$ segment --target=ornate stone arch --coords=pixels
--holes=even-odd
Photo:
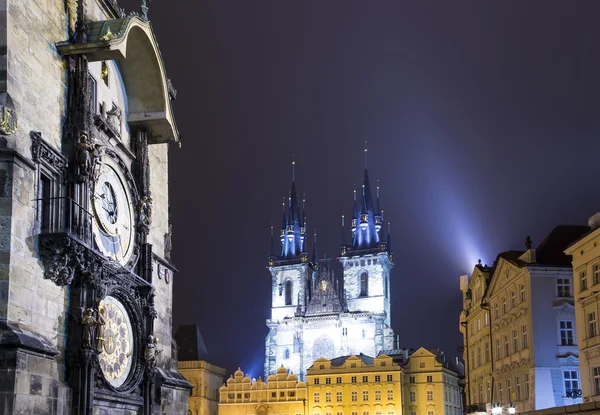
[[[79,43],[61,42],[57,44],[57,49],[62,56],[85,54],[89,62],[111,60],[117,63],[126,89],[128,106],[127,122],[131,125],[141,124],[151,130],[149,143],[165,143],[171,141],[179,142],[180,136],[175,122],[170,100],[175,98],[176,92],[167,78],[163,61],[151,24],[136,16],[130,16],[125,18],[88,23],[87,43]]]

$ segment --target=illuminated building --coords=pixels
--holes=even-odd
[[[183,325],[178,328],[175,337],[178,347],[178,370],[191,384],[194,388],[191,392],[188,401],[189,415],[217,415],[218,410],[219,390],[226,375],[226,370],[213,364],[209,363],[209,356],[203,338],[197,325],[193,324],[191,325]]]
[[[307,385],[293,374],[289,374],[287,368],[279,367],[275,374],[269,376],[266,382],[261,379],[252,379],[239,369],[233,374],[219,390],[220,396],[218,415],[307,415]]]
[[[393,361],[391,357],[384,355],[380,355],[375,358],[364,355],[338,357],[330,360],[323,358],[317,359],[307,372],[308,396],[309,406],[308,415],[402,415],[402,395],[401,391],[402,373],[402,367]]]
[[[171,260],[171,231],[169,209],[169,152],[181,142],[171,103],[177,92],[170,83],[144,0],[140,12],[125,12],[115,0],[20,0],[0,3],[0,182],[0,267],[2,274],[0,288],[0,413],[23,414],[178,414],[186,413],[190,384],[179,374],[172,344],[173,285],[176,269]]]
[[[464,372],[464,368],[457,358],[448,358],[438,350],[430,351],[424,348],[420,348],[408,356],[408,360],[403,363],[403,379],[402,383],[404,415],[463,415],[462,388],[461,378]]]
[[[570,258],[562,252],[572,242],[584,234],[588,228],[580,226],[557,226],[534,250],[528,237],[526,251],[510,251],[499,254],[492,267],[476,265],[470,279],[466,275],[461,277],[460,285],[463,296],[463,308],[460,318],[460,328],[463,334],[466,375],[467,412],[483,412],[496,406],[501,406],[506,413],[511,406],[521,412],[579,403],[581,399],[573,396],[573,390],[579,389],[579,369],[578,352],[575,335],[576,328],[573,301],[572,269]]]
[[[600,339],[598,327],[598,319],[600,315],[600,214],[596,214],[589,219],[590,232],[569,246],[565,251],[572,259],[575,300],[576,332],[580,353],[579,360],[581,388],[584,402],[600,401]]]
[[[368,173],[365,169],[360,201],[354,194],[354,210],[351,224],[352,244],[346,245],[344,221],[342,217],[342,237],[339,260],[343,267],[343,276],[341,280],[334,275],[330,260],[318,261],[315,236],[312,258],[309,262],[307,250],[307,228],[304,200],[301,209],[297,198],[295,182],[293,181],[289,199],[284,209],[280,236],[281,250],[280,255],[270,254],[268,267],[272,276],[272,311],[267,323],[269,330],[266,340],[265,375],[271,374],[282,365],[289,368],[303,379],[309,366],[318,358],[323,357],[330,359],[336,356],[362,353],[374,356],[382,350],[396,347],[390,319],[390,272],[393,265],[388,233],[388,242],[382,241],[379,235],[383,220],[383,214],[380,208],[378,187],[376,198],[372,197]]]

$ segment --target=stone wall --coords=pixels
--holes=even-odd
[[[62,133],[62,123],[65,115],[66,97],[66,77],[65,64],[58,54],[54,44],[68,38],[64,0],[8,0],[1,3],[7,5],[7,39],[8,43],[7,54],[7,90],[14,102],[19,118],[19,131],[9,138],[9,146],[28,156],[30,152],[30,131],[40,131],[47,141],[60,148]]]

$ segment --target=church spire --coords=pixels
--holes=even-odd
[[[317,265],[318,260],[317,249],[317,233],[315,228],[314,233],[313,248],[313,252],[312,261],[314,265]]]
[[[299,206],[295,182],[295,161],[292,161],[292,183],[288,198],[288,210],[286,215],[284,203],[283,210],[281,237],[281,260],[290,260],[299,259],[303,262],[307,262],[305,235],[306,237],[305,220],[305,198],[302,202],[302,211]]]
[[[342,245],[340,249],[340,253],[342,257],[350,254],[350,251],[355,251],[376,250],[380,252],[386,251],[386,246],[384,238],[379,233],[383,226],[383,212],[380,197],[380,189],[379,182],[377,182],[376,193],[371,191],[368,167],[368,151],[365,141],[364,156],[364,172],[361,189],[360,200],[357,197],[357,190],[353,191],[353,212],[351,224],[352,241],[346,246],[345,237],[345,217],[342,218]]]

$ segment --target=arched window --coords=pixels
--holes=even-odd
[[[363,272],[360,276],[360,292],[359,296],[368,296],[368,276],[367,272]]]
[[[292,305],[292,291],[293,286],[292,281],[288,280],[285,283],[285,305]]]
[[[289,349],[286,348],[284,352],[284,359],[289,359],[290,357],[290,353]]]

